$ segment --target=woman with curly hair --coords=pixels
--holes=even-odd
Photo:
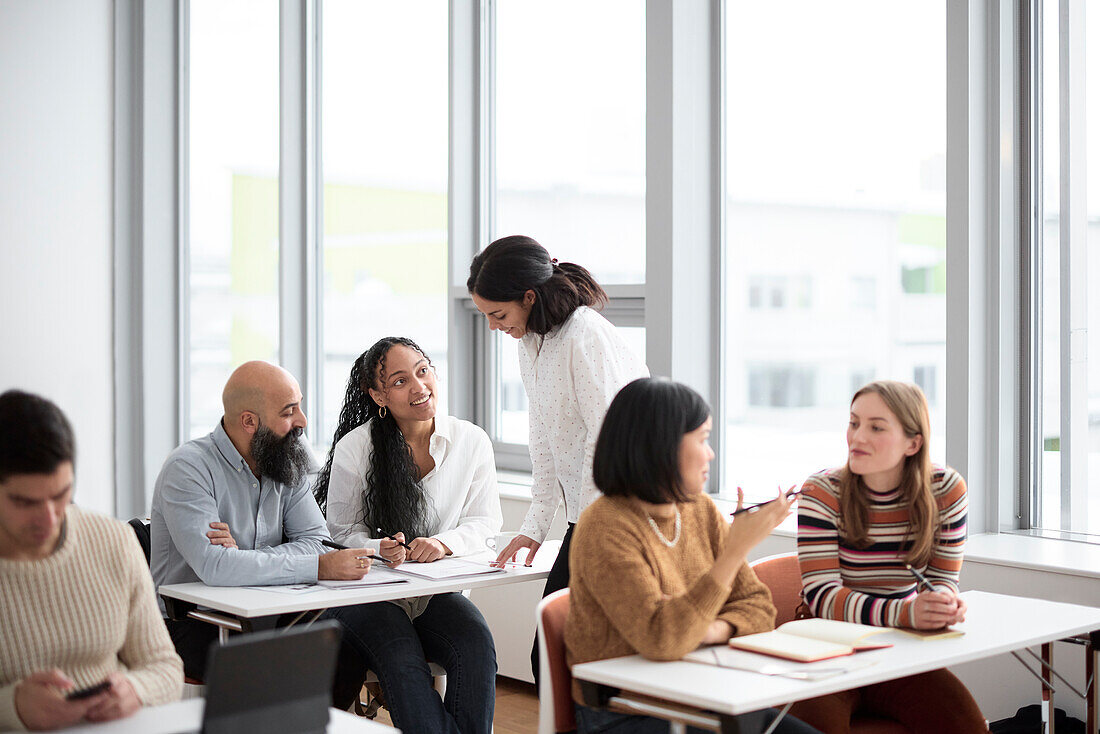
[[[355,361],[329,456],[314,489],[325,516],[334,541],[369,549],[392,566],[405,562],[427,563],[484,549],[484,540],[500,531],[502,521],[491,442],[483,430],[464,420],[437,415],[436,376],[428,356],[410,339],[389,337],[378,341]],[[345,622],[370,669],[377,673],[394,725],[407,732],[490,732],[494,711],[496,660],[492,637],[479,610],[459,592],[342,608],[334,616],[355,616]],[[433,688],[427,660],[439,663],[447,672],[446,698],[441,701]]]

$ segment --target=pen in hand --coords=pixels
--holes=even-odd
[[[412,550],[410,546],[406,543],[398,540],[397,538],[390,534],[385,533],[381,528],[376,528],[376,532],[381,535],[391,540],[398,542],[402,546],[408,550]]]
[[[908,571],[913,575],[917,582],[918,588],[931,592],[935,592],[935,588],[922,573],[906,562],[905,566]]]
[[[734,517],[742,514],[755,511],[762,507],[775,501],[774,499],[764,502],[744,507],[729,514]],[[789,500],[797,496],[801,493],[801,489],[792,488],[785,493],[785,497]]]
[[[324,546],[331,548],[335,550],[347,550],[348,547],[328,539],[322,539],[321,542]],[[360,560],[364,560],[372,557],[370,556],[358,556],[357,559]]]

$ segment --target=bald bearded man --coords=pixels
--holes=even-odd
[[[361,578],[369,571],[371,549],[352,549],[328,552],[321,542],[330,538],[326,523],[309,488],[308,475],[315,462],[302,437],[307,422],[301,408],[303,398],[297,381],[283,368],[257,360],[243,364],[231,375],[223,392],[224,416],[210,435],[187,442],[170,453],[156,481],[151,514],[151,568],[155,585],[200,581],[213,586],[271,585]],[[166,624],[189,677],[204,678],[207,649],[216,636],[216,627],[195,620],[167,620]],[[334,704],[346,708],[363,681],[364,664],[357,680],[344,681],[348,690],[334,689]],[[358,667],[346,647],[341,656],[341,671]]]

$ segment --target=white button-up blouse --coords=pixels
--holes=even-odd
[[[472,423],[449,416],[436,416],[434,431],[429,440],[429,453],[437,465],[420,481],[433,513],[431,536],[446,545],[455,557],[486,550],[485,539],[501,531],[502,520],[493,450],[490,440],[484,431]],[[366,473],[372,445],[369,422],[352,430],[337,443],[333,456],[328,494],[327,524],[334,540],[349,546],[379,549],[380,541],[374,528],[367,528],[362,519],[363,498],[366,488]]]
[[[568,522],[575,523],[584,509],[600,495],[593,482],[592,468],[595,443],[607,408],[620,389],[635,379],[650,375],[644,360],[634,353],[613,325],[595,310],[582,306],[575,310],[565,322],[543,336],[529,333],[520,339],[519,356],[521,376],[528,397],[530,422],[529,445],[533,473],[532,504],[519,532],[541,543],[545,537],[560,503],[564,498]]]

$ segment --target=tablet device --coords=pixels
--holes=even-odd
[[[266,734],[323,733],[328,725],[332,686],[342,627],[334,620],[327,620],[302,628],[290,627],[235,637],[223,644],[212,646],[206,670],[206,698],[202,728],[203,734],[240,734],[244,732],[262,732]]]

